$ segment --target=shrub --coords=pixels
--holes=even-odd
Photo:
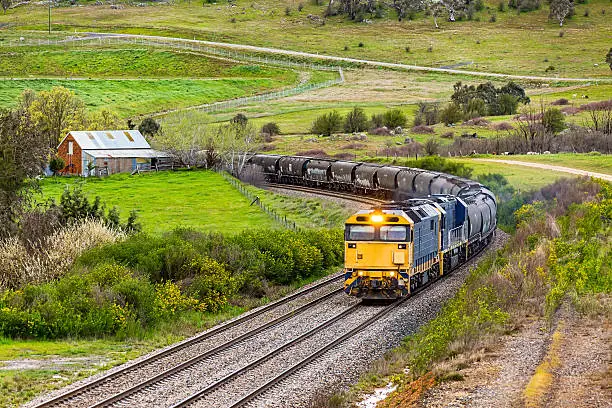
[[[243,128],[245,128],[248,122],[248,118],[242,113],[237,113],[230,121],[231,124],[237,125]]]
[[[111,243],[117,242],[125,238],[125,234],[109,228],[99,221],[87,220],[82,223],[62,228],[51,235],[43,238],[39,245],[34,248],[27,246],[16,238],[11,238],[0,242],[0,288],[9,288],[16,289],[28,284],[37,284],[51,281],[66,274],[76,259],[87,250]]]
[[[543,115],[542,122],[546,130],[550,132],[555,134],[566,128],[564,116],[562,112],[557,108],[550,108],[545,111]]]
[[[551,105],[556,105],[554,106],[563,105],[567,105],[569,104],[569,100],[565,98],[561,98],[556,100],[552,102],[551,101]]]
[[[309,150],[295,152],[297,156],[301,156],[314,157],[325,158],[329,157],[329,154],[324,151],[325,150],[319,149],[313,149]]]
[[[369,132],[374,135],[385,136],[390,136],[391,134],[390,130],[386,127],[380,127],[373,129]]]
[[[322,115],[316,118],[312,125],[311,129],[311,133],[318,134],[326,136],[330,136],[331,134],[340,130],[342,125],[342,117],[337,111],[333,111]]]
[[[261,133],[271,136],[279,135],[281,133],[280,130],[279,125],[274,122],[271,122],[267,123],[262,126]]]
[[[424,124],[428,126],[438,123],[439,119],[439,105],[436,103],[429,103],[419,102],[418,107],[413,124],[416,126],[422,125]]]
[[[380,128],[384,126],[384,114],[373,114],[371,117],[371,126],[373,129]]]
[[[63,159],[59,157],[55,156],[50,160],[49,164],[49,168],[52,172],[54,176],[58,173],[65,168],[65,163]]]
[[[421,134],[432,134],[435,132],[433,128],[428,126],[421,125],[419,126],[415,126],[410,130],[414,133]]]
[[[441,135],[442,138],[449,139],[453,139],[454,137],[454,132],[450,131],[452,132],[446,132]]]
[[[157,123],[152,117],[146,117],[137,128],[142,135],[152,137],[156,135],[159,131],[161,127],[159,123]]]
[[[457,104],[453,103],[449,103],[440,113],[440,119],[444,124],[448,125],[458,123],[462,121],[463,117],[463,113],[461,109]]]
[[[438,154],[439,149],[440,145],[437,139],[433,137],[428,139],[424,145],[425,153],[429,156],[433,156]]]
[[[351,143],[341,147],[342,150],[353,149],[357,150],[366,148],[367,146],[367,145],[360,143]]]
[[[348,133],[361,132],[367,130],[368,126],[368,120],[366,114],[362,108],[355,107],[352,111],[348,113],[345,119],[344,124],[344,131]]]
[[[506,122],[500,122],[492,125],[492,128],[497,131],[506,131],[514,129],[514,128],[510,123]]]
[[[395,109],[389,110],[383,114],[384,125],[390,128],[403,127],[406,125],[407,119],[403,112],[399,109]]]

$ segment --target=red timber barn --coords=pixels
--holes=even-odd
[[[152,149],[141,133],[137,130],[113,130],[109,131],[73,131],[67,134],[58,147],[58,156],[62,158],[67,165],[61,173],[85,176],[96,176],[155,169],[162,162],[166,162],[170,159],[170,155]]]

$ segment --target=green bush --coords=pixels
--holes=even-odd
[[[366,114],[362,108],[355,107],[352,111],[348,113],[345,119],[344,124],[344,131],[348,133],[361,132],[367,130],[368,126],[368,120]]]
[[[342,117],[337,111],[333,111],[322,115],[316,118],[313,123],[311,129],[311,133],[320,135],[329,136],[333,133],[339,131],[342,127]]]
[[[440,121],[447,125],[458,123],[462,121],[464,115],[459,105],[455,103],[450,103],[444,107],[440,113]]]
[[[397,109],[392,109],[385,112],[383,116],[384,124],[387,128],[405,127],[407,122],[407,118],[401,110],[396,108]]]

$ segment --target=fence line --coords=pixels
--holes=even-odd
[[[107,36],[109,37],[85,38],[72,38],[61,40],[42,39],[34,40],[14,40],[12,45],[10,39],[8,45],[20,46],[43,45],[72,45],[76,46],[121,44],[125,43],[148,46],[167,47],[175,49],[185,49],[206,54],[220,56],[231,59],[255,62],[264,65],[272,65],[295,68],[325,71],[338,71],[338,78],[318,83],[312,83],[302,84],[295,87],[248,97],[243,97],[229,100],[182,108],[172,109],[151,115],[157,117],[178,111],[193,110],[200,110],[208,113],[237,107],[256,102],[260,102],[292,96],[342,83],[345,81],[342,67],[302,62],[289,61],[281,59],[271,58],[269,56],[253,55],[219,47],[204,46],[201,44],[179,39],[160,39],[117,37]]]
[[[0,43],[0,48],[4,46],[41,46],[45,45],[50,46],[82,46],[123,44],[127,43],[136,45],[166,47],[177,49],[182,49],[230,58],[232,59],[256,62],[267,65],[275,65],[306,69],[330,71],[338,71],[338,66],[320,63],[289,61],[284,59],[272,58],[267,55],[263,56],[250,54],[229,49],[219,46],[204,45],[187,39],[174,39],[170,38],[162,39],[122,37],[116,36],[105,36],[103,37],[69,37],[65,39],[10,39],[4,43]]]
[[[299,231],[299,229],[294,221],[290,220],[285,216],[280,215],[269,206],[267,206],[260,200],[259,196],[255,195],[246,188],[244,186],[241,182],[226,172],[221,170],[221,175],[239,191],[244,196],[251,201],[251,205],[256,205],[276,222],[279,223],[289,230]]]

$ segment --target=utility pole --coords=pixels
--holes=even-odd
[[[48,28],[49,36],[51,33],[51,0],[49,0],[48,5]]]

